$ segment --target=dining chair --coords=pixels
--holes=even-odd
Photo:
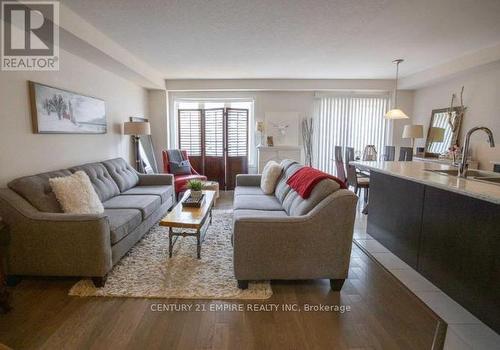
[[[377,153],[376,149],[374,145],[367,145],[364,150],[363,153],[362,160],[365,161],[376,161],[377,159]]]
[[[399,161],[412,161],[413,157],[413,148],[411,147],[400,147]]]
[[[335,146],[334,153],[335,151],[335,159],[334,159],[336,170],[336,176],[341,180],[345,182],[347,180],[345,170],[342,154],[342,147],[340,146]]]
[[[383,160],[386,161],[394,161],[395,159],[395,146],[385,146],[384,149]]]
[[[348,185],[353,187],[355,193],[359,196],[360,189],[364,189],[364,202],[366,203],[368,202],[369,188],[369,178],[367,177],[358,176],[355,166],[351,165],[350,162],[354,160],[354,148],[350,147],[346,147],[345,157],[346,161],[346,167],[347,179]]]

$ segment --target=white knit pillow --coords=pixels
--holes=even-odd
[[[65,213],[80,214],[98,214],[104,212],[104,208],[87,174],[82,171],[78,171],[71,175],[64,177],[57,177],[49,179],[50,185],[57,199]]]
[[[282,166],[274,161],[269,161],[265,166],[262,173],[261,178],[261,182],[260,186],[262,190],[265,194],[270,194],[274,193],[277,183],[282,171]]]

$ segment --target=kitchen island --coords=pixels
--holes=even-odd
[[[357,168],[370,171],[370,200],[368,218],[367,233],[441,289],[476,316],[496,331],[500,333],[500,247],[500,185],[472,179],[465,179],[441,173],[454,170],[451,166],[434,163],[418,162],[352,162]]]

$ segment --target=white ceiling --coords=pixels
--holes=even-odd
[[[406,59],[401,68],[401,75],[405,76],[421,71],[471,52],[500,43],[500,0],[255,0],[62,0],[76,13],[119,44],[170,79],[308,78],[313,79],[385,79],[394,77],[394,67],[391,63],[392,59],[402,57]]]

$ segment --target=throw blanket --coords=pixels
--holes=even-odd
[[[174,150],[167,150],[169,160],[170,170],[172,174],[177,175],[191,175],[191,168],[189,160],[185,160],[182,154],[181,150],[176,149]]]
[[[346,184],[338,178],[332,175],[328,174],[316,169],[310,167],[304,166],[293,174],[287,181],[287,184],[297,192],[302,198],[307,199],[310,195],[316,184],[325,179],[331,179],[335,181],[339,184],[341,189],[347,189]]]

